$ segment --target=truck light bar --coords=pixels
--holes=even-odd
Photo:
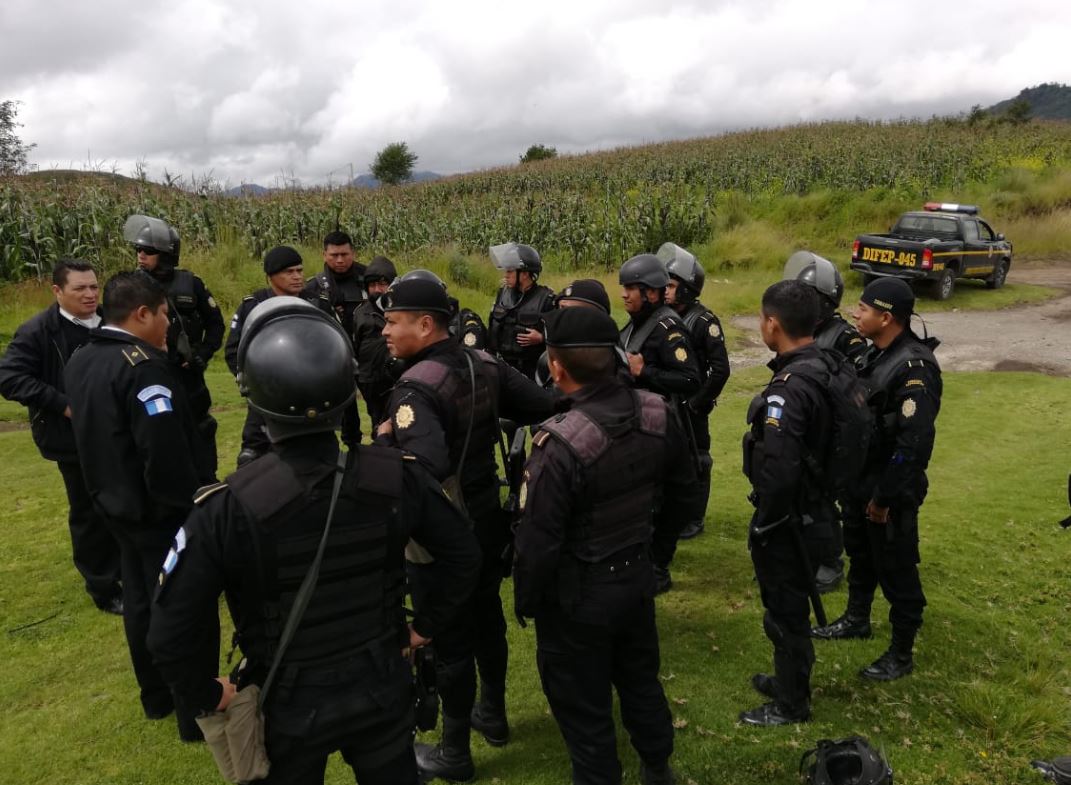
[[[947,203],[927,202],[924,206],[925,211],[956,212],[971,215],[977,215],[979,211],[978,207],[974,205],[970,205],[953,203]]]

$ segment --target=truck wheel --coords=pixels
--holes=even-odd
[[[991,276],[984,282],[988,289],[1000,289],[1005,283],[1010,264],[1008,260],[1002,260],[998,265]]]
[[[939,278],[933,281],[932,288],[932,294],[935,299],[940,300],[946,300],[950,298],[954,290],[955,278],[955,271],[950,269],[945,269]]]

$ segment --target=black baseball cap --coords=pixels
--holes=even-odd
[[[573,282],[564,288],[558,297],[559,302],[566,299],[584,302],[599,307],[608,314],[610,313],[610,301],[607,293],[602,283],[594,279],[580,279]]]
[[[544,318],[545,330],[545,342],[547,346],[563,348],[576,347],[612,347],[618,345],[619,333],[617,326],[608,314],[593,308],[565,308],[548,312]]]
[[[869,283],[864,289],[859,300],[869,306],[889,312],[895,316],[900,317],[910,316],[914,313],[915,297],[913,290],[904,280],[892,277],[882,277]]]

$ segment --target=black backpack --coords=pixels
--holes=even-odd
[[[805,753],[799,765],[800,774],[805,775],[808,785],[893,785],[893,770],[878,752],[863,737],[853,736],[837,740],[822,739],[817,742],[816,748]],[[814,759],[806,769],[808,761]]]
[[[855,365],[837,350],[823,349],[820,360],[809,360],[792,364],[788,370],[806,379],[821,389],[830,406],[832,429],[830,444],[823,461],[812,455],[806,457],[808,467],[819,483],[833,498],[840,499],[854,490],[861,479],[874,427],[874,415],[867,402],[868,388],[858,375]]]
[[[1062,756],[1056,758],[1051,761],[1042,761],[1036,760],[1031,763],[1032,767],[1039,771],[1046,779],[1058,785],[1071,785],[1071,756]]]

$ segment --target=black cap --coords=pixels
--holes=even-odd
[[[613,347],[618,345],[619,333],[617,326],[608,314],[592,308],[565,308],[549,312],[544,318],[545,330],[545,341],[547,346],[564,348],[575,347]]]
[[[265,274],[270,276],[294,266],[303,266],[303,261],[299,253],[293,248],[286,246],[278,246],[268,251],[265,255],[263,261],[263,266]]]
[[[558,298],[559,302],[566,299],[584,302],[599,307],[608,314],[610,313],[610,301],[607,293],[602,283],[594,279],[581,279],[573,282],[562,290]]]
[[[438,312],[450,316],[453,312],[444,287],[436,281],[418,277],[401,279],[394,281],[383,296],[382,302],[384,311],[415,311]]]
[[[898,317],[910,316],[914,312],[915,296],[910,286],[902,279],[891,277],[882,277],[869,283],[864,289],[860,299],[864,303],[872,307],[889,312]]]

